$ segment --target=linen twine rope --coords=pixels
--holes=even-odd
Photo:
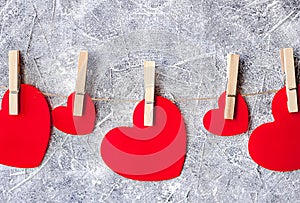
[[[176,102],[184,102],[192,101],[211,100],[216,100],[219,98],[217,97],[203,97],[201,98],[186,98],[170,99],[171,101]],[[92,98],[93,101],[101,101],[120,102],[131,102],[135,103],[141,101],[139,100],[121,99],[100,98]],[[247,97],[255,96],[259,95],[263,95],[268,94],[275,93],[280,90],[268,90],[268,91],[252,93],[244,94],[242,94],[242,96]],[[68,98],[68,96],[56,94],[44,92],[42,92],[45,96],[54,97]],[[6,90],[9,88],[5,86],[0,86],[0,89]]]

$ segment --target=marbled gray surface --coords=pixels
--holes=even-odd
[[[300,58],[300,20],[299,15],[300,3],[296,0],[157,0],[148,1],[144,0],[47,0],[0,0],[0,30],[0,74],[1,98],[8,83],[7,53],[9,49],[20,49],[22,56],[22,70],[23,82],[34,85],[47,94],[47,99],[53,107],[65,104],[67,95],[74,90],[78,54],[81,49],[89,49],[88,93],[94,98],[97,111],[97,124],[93,133],[87,136],[76,137],[65,134],[54,128],[46,157],[40,167],[33,169],[19,169],[0,166],[0,202],[212,202],[300,202],[300,190],[299,171],[283,173],[269,171],[256,165],[249,156],[247,149],[248,140],[251,133],[260,124],[272,121],[271,104],[274,93],[255,94],[245,97],[251,114],[249,132],[238,136],[225,138],[212,135],[203,128],[202,119],[206,111],[217,106],[217,98],[225,88],[226,80],[226,55],[230,52],[235,52],[241,55],[241,65],[239,85],[240,92],[244,94],[257,93],[280,89],[283,85],[283,76],[280,69],[279,48],[286,47],[294,47],[295,57]],[[112,172],[103,162],[99,152],[100,144],[104,136],[110,129],[122,125],[132,125],[132,113],[137,101],[144,98],[142,60],[155,60],[157,65],[156,93],[175,101],[185,118],[188,134],[187,158],[181,176],[175,179],[161,182],[140,182],[126,179]]]

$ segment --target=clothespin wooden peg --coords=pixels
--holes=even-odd
[[[155,62],[153,61],[145,61],[144,64],[144,76],[145,94],[145,98],[144,117],[144,126],[153,126],[153,119],[154,103],[154,99],[155,79]]]
[[[293,52],[293,48],[285,48],[280,50],[280,55],[282,68],[286,75],[286,87],[288,111],[291,113],[294,112],[298,112],[297,90],[296,77],[295,72],[294,61]]]
[[[77,81],[76,79],[75,94],[73,110],[73,116],[81,116],[83,115],[84,103],[85,94],[86,82],[87,69],[88,59],[88,51],[81,51],[79,55],[78,64]]]
[[[224,119],[230,119],[230,120],[234,119],[234,114],[236,98],[238,73],[239,63],[239,55],[233,54],[228,54],[227,64],[228,68],[227,73],[227,79],[228,79],[227,83],[226,96],[226,100],[224,114]]]
[[[20,79],[20,54],[19,50],[10,50],[9,53],[9,115],[18,115],[19,111],[19,99]]]

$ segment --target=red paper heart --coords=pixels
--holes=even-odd
[[[40,165],[46,152],[50,135],[50,113],[48,104],[42,93],[35,87],[28,85],[22,84],[20,88],[19,97],[19,103],[20,107],[18,115],[9,115],[9,91],[6,91],[2,100],[2,108],[0,112],[0,163],[5,165],[23,168],[32,168]]]
[[[53,125],[58,129],[66,133],[74,135],[82,135],[89,134],[93,131],[95,123],[95,108],[93,102],[88,94],[85,94],[84,105],[83,115],[81,116],[73,116],[73,109],[74,99],[75,93],[73,92],[68,98],[67,104],[66,108],[65,106],[60,106],[56,108],[52,111]]]
[[[300,130],[299,126],[300,120],[300,112],[294,113],[288,113],[287,103],[286,88],[283,88],[277,92],[272,102],[272,111],[275,121],[273,122],[267,123],[260,126],[254,130],[250,137],[248,147],[251,158],[258,164],[268,169],[278,171],[290,171],[300,169]],[[300,86],[298,86],[298,103],[300,100]]]
[[[104,138],[101,145],[101,152],[104,162],[115,172],[125,177],[136,180],[147,181],[156,181],[174,178],[180,175],[184,163],[186,151],[186,131],[184,121],[178,108],[170,101],[158,95],[155,100],[156,102],[154,110],[154,125],[150,127],[144,127],[144,100],[140,102],[134,110],[133,119],[134,126],[130,128],[128,127],[121,127],[115,128],[108,132]]]
[[[236,98],[235,113],[234,118],[233,120],[225,119],[224,118],[225,102],[226,96],[226,92],[224,92],[220,97],[218,102],[219,106],[219,109],[214,109],[207,112],[204,117],[203,120],[204,127],[210,132],[217,135],[224,136],[230,136],[240,134],[246,132],[248,128],[248,110],[247,105],[243,97],[238,93]]]

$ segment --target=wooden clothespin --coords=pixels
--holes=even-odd
[[[239,63],[239,55],[233,54],[228,54],[227,64],[228,68],[227,73],[227,77],[228,81],[227,81],[226,100],[224,114],[224,119],[230,119],[230,120],[234,119],[234,114],[236,98],[237,86],[238,73]]]
[[[75,94],[73,110],[73,116],[81,116],[83,115],[84,103],[85,94],[86,82],[87,69],[88,57],[88,51],[80,51],[78,62],[78,68],[76,84],[75,89]]]
[[[280,55],[282,68],[286,75],[286,87],[287,99],[288,99],[287,103],[288,107],[288,111],[291,113],[294,112],[298,112],[297,90],[296,77],[295,72],[294,61],[293,52],[293,48],[284,48],[280,50]]]
[[[153,61],[145,61],[144,64],[144,76],[145,94],[145,98],[144,117],[144,126],[153,126],[153,119],[154,103],[154,99],[155,79],[155,62]]]
[[[18,50],[10,50],[9,53],[9,115],[18,115],[19,111],[19,99],[20,79],[20,51]]]

